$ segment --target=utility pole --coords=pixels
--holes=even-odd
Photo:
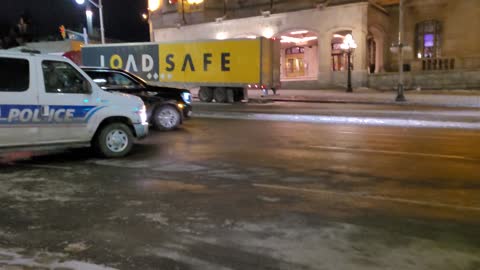
[[[396,101],[398,102],[402,102],[406,101],[404,94],[404,46],[405,48],[404,39],[404,0],[400,0],[399,9],[399,22],[398,51],[399,73],[399,80],[398,84]]]
[[[103,15],[103,9],[102,0],[98,0],[98,2],[96,3],[92,0],[88,0],[88,2],[99,10],[100,22],[100,26],[101,38],[102,44],[105,44],[105,33]],[[87,6],[87,17],[90,17],[90,20],[93,14],[89,8]],[[82,5],[87,1],[85,0],[76,0],[76,3],[80,5]]]
[[[184,24],[186,24],[185,9],[185,8],[184,4],[185,0],[180,0],[182,1],[181,5],[182,3],[182,19]]]
[[[100,24],[101,40],[102,44],[105,44],[105,33],[104,24],[103,13],[103,9],[102,0],[99,0],[98,5],[100,20]]]
[[[155,42],[154,32],[153,25],[152,16],[153,12],[149,10],[148,11],[148,18],[149,30],[150,40],[151,42]]]

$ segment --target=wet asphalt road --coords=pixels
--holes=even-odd
[[[87,269],[397,269],[480,270],[480,165],[479,132],[441,129],[417,129],[215,119],[192,119],[180,130],[168,133],[153,132],[149,138],[139,143],[130,157],[117,160],[96,159],[88,150],[78,150],[3,163],[0,168],[0,269]]]

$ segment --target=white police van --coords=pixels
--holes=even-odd
[[[132,147],[135,137],[139,139],[145,137],[148,132],[148,126],[145,107],[141,99],[130,95],[106,92],[97,86],[84,72],[68,59],[61,57],[39,54],[31,51],[11,52],[0,50],[0,153],[25,149],[64,148],[86,146],[92,146],[101,154],[106,157],[122,157],[129,153]]]

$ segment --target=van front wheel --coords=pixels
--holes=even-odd
[[[129,153],[133,146],[133,136],[131,131],[127,125],[120,123],[113,123],[103,127],[103,128],[95,139],[94,144],[95,149],[98,153],[107,158],[114,158],[123,157]]]

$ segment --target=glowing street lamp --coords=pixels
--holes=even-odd
[[[152,12],[153,12],[157,10],[161,7],[162,1],[160,0],[148,0],[148,10]],[[79,0],[81,1],[83,0]]]
[[[353,92],[351,80],[351,56],[353,52],[357,47],[357,45],[353,38],[352,34],[347,34],[344,39],[342,44],[340,46],[343,51],[347,54],[347,63],[348,77],[347,88],[347,92]]]
[[[88,19],[91,19],[93,16],[93,12],[89,9],[86,10],[86,15]]]
[[[103,13],[103,9],[102,0],[98,0],[98,3],[96,3],[92,0],[88,0],[88,2],[92,4],[94,6],[99,9],[100,20],[100,24],[101,40],[103,45],[105,42],[105,33],[104,28]],[[88,10],[86,11],[87,19],[91,19],[93,15],[92,11],[90,10]],[[84,2],[87,0],[76,0],[76,2],[78,5],[82,5],[86,3]]]

